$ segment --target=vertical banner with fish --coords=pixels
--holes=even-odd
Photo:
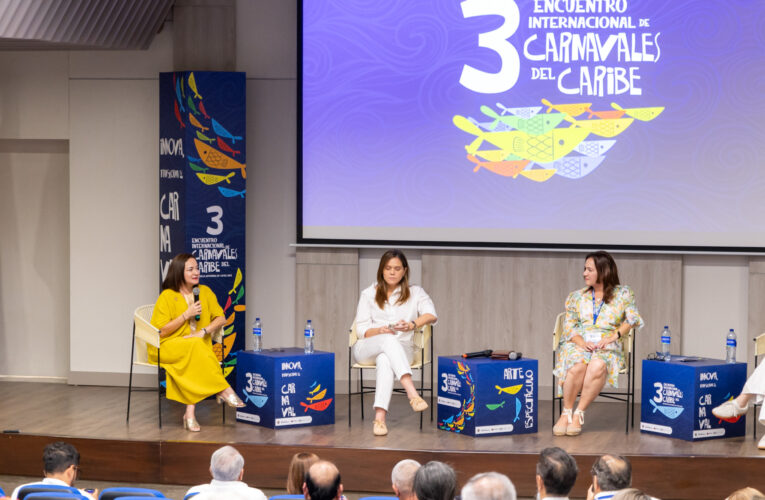
[[[160,73],[160,282],[164,279],[170,259],[177,253],[189,252],[195,255],[199,264],[202,284],[210,287],[216,295],[226,317],[222,343],[213,345],[215,352],[224,365],[224,374],[233,382],[238,351],[245,347],[245,231],[246,155],[244,138],[246,129],[246,89],[245,74],[240,72],[185,71],[187,72]]]

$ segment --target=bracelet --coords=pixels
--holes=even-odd
[[[414,330],[416,330],[418,327],[415,321],[412,321],[413,329]]]
[[[202,330],[204,333],[204,335],[207,335],[208,334],[208,330],[207,332],[206,328],[203,327]]]
[[[183,314],[182,312],[182,315],[184,322],[188,320],[187,319],[185,315],[185,311]]]
[[[622,334],[621,334],[620,330],[617,329],[617,339],[621,339]]]

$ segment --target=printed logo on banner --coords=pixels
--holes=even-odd
[[[251,403],[258,408],[262,408],[267,403],[268,397],[267,392],[268,384],[266,379],[259,373],[246,372],[245,376],[246,380],[246,384],[242,392],[244,401]]]
[[[515,179],[519,176],[531,181],[542,183],[557,175],[573,180],[581,179],[606,162],[606,154],[617,142],[616,138],[631,126],[640,127],[658,117],[666,109],[649,100],[646,107],[623,108],[618,102],[618,95],[641,96],[641,67],[657,64],[661,57],[660,33],[651,29],[651,19],[632,15],[628,0],[620,0],[604,4],[599,2],[532,2],[533,7],[524,19],[515,0],[464,0],[460,5],[464,19],[486,16],[498,17],[503,22],[493,30],[477,34],[477,42],[483,49],[494,53],[501,65],[492,73],[464,63],[459,82],[465,88],[479,94],[500,94],[511,91],[523,74],[550,91],[539,103],[495,97],[470,112],[480,112],[480,117],[453,115],[453,125],[472,137],[465,147],[469,167],[475,172],[483,169],[503,177]],[[515,35],[523,21],[529,33],[521,40]]]
[[[459,433],[464,430],[466,421],[471,420],[475,415],[475,386],[472,374],[469,366],[459,361],[452,361],[456,369],[456,379],[452,373],[442,374],[442,390],[460,396],[460,391],[463,382],[468,389],[469,397],[456,406],[447,404],[446,406],[452,406],[459,409],[458,412],[443,419],[438,423],[438,427],[444,430],[448,430]]]
[[[672,383],[668,382],[655,382],[654,387],[656,390],[656,395],[649,401],[653,408],[653,413],[659,412],[666,417],[670,419],[676,419],[682,414],[684,409],[682,401],[683,399],[683,392]]]

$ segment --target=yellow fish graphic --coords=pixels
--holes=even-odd
[[[576,120],[572,118],[568,118],[566,119],[572,123],[572,127],[580,127],[595,135],[609,138],[617,136],[623,132],[634,122],[634,118],[603,119],[585,120]]]
[[[306,398],[309,402],[313,403],[315,401],[323,399],[326,395],[327,389],[325,389],[313,396],[311,396]]]
[[[309,394],[313,395],[317,393],[317,392],[321,390],[321,385],[319,384],[318,383],[317,387],[310,391],[309,390]],[[321,399],[320,397],[319,399]]]
[[[235,277],[234,284],[232,288],[228,293],[228,295],[230,295],[234,293],[241,282],[242,280],[242,273],[240,268],[238,268]]]
[[[194,143],[199,154],[204,163],[208,166],[215,169],[240,169],[243,178],[246,178],[246,165],[237,161],[198,139],[194,139]],[[200,135],[199,130],[196,135]]]
[[[191,89],[194,93],[197,99],[202,99],[202,96],[198,93],[194,73],[192,72],[188,78],[188,84]]]
[[[550,179],[557,171],[556,169],[531,169],[527,170],[522,170],[519,174],[533,181],[538,182],[544,182]]]
[[[197,177],[206,185],[213,185],[219,183],[223,181],[230,184],[230,180],[229,179],[235,175],[235,172],[232,172],[225,176],[210,174],[196,173]]]
[[[615,103],[611,103],[611,106],[616,110],[623,110],[629,116],[641,121],[650,121],[659,116],[664,111],[665,107],[654,107],[632,108],[623,108]]]
[[[203,132],[210,129],[207,127],[203,126],[195,116],[191,113],[188,114],[190,123],[197,128],[201,129]]]
[[[553,109],[561,113],[567,114],[572,117],[578,116],[585,112],[593,103],[560,104],[553,104],[548,100],[543,98],[541,101],[544,105],[548,107],[545,113],[550,113]]]
[[[505,393],[512,395],[516,394],[522,389],[523,385],[524,384],[520,384],[516,385],[510,386],[503,388],[495,384],[495,388],[498,390],[498,394]]]

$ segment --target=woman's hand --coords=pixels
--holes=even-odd
[[[585,350],[592,352],[596,350],[598,348],[596,343],[590,342],[585,342]]]
[[[197,315],[201,314],[202,306],[201,308],[201,303],[198,301],[191,304],[188,308],[183,314],[184,321],[187,321],[193,318]]]
[[[184,338],[194,338],[196,337],[203,338],[206,334],[204,330],[199,330],[201,331],[194,331],[191,333],[183,337]]]
[[[596,349],[603,349],[610,344],[614,342],[618,339],[618,335],[612,335],[612,336],[601,339],[600,341],[595,344]]]
[[[402,319],[393,325],[392,324],[392,329],[396,331],[404,331],[402,332],[410,331],[414,329],[413,326],[414,323],[411,321],[406,321]]]

